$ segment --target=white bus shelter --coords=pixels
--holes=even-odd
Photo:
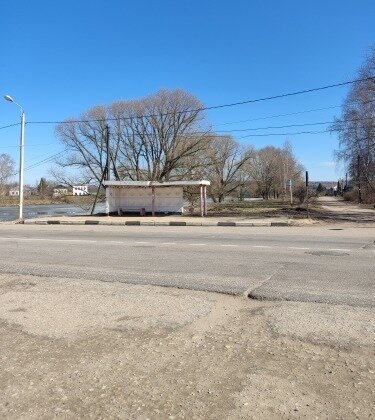
[[[154,217],[156,213],[182,213],[184,204],[183,191],[183,187],[194,186],[198,186],[200,190],[200,211],[202,217],[207,215],[207,188],[210,184],[210,181],[204,180],[198,181],[179,181],[167,182],[145,181],[104,181],[103,184],[106,189],[106,214],[133,212],[140,214],[151,213]]]

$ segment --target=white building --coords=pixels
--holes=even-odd
[[[68,195],[68,187],[60,185],[59,185],[53,188],[53,197],[57,197],[64,196]]]
[[[19,197],[20,193],[19,191],[19,187],[18,186],[11,188],[9,191],[9,196],[18,197]],[[24,186],[24,196],[29,196],[31,195],[31,191],[30,188]]]
[[[145,181],[106,181],[102,183],[106,189],[106,210],[107,214],[115,213],[120,214],[128,212],[132,212],[140,214],[149,213],[153,215],[156,213],[179,213],[183,212],[184,199],[183,196],[183,186],[198,186],[200,189],[200,208],[202,217],[207,214],[206,197],[206,189],[211,181],[201,180],[199,181],[181,181],[167,182]]]
[[[17,187],[10,189],[9,192],[9,196],[19,196],[19,187]]]
[[[88,193],[88,186],[86,185],[81,185],[79,186],[73,186],[73,195],[87,195]]]

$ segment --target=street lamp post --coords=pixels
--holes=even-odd
[[[19,107],[21,112],[20,116],[21,120],[20,145],[20,153],[19,176],[19,218],[21,222],[23,219],[23,210],[24,188],[24,144],[25,122],[25,114],[23,109],[21,105],[14,101],[12,97],[8,95],[4,95],[4,99],[15,104]]]

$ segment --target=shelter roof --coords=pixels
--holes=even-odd
[[[210,181],[206,180],[199,180],[195,181],[189,180],[182,181],[170,181],[166,182],[150,181],[104,181],[102,186],[109,187],[118,187],[122,188],[131,187],[162,187],[185,186],[193,186],[210,185]]]

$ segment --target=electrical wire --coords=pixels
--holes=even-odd
[[[154,114],[127,117],[123,117],[100,119],[74,120],[66,121],[29,121],[28,124],[59,124],[87,122],[102,122],[124,120],[130,120],[140,118],[147,118],[190,113],[199,112],[209,110],[219,109],[236,106],[266,101],[288,97],[325,90],[336,87],[345,86],[351,84],[358,83],[370,80],[374,80],[375,76],[365,78],[352,80],[334,84],[292,92],[276,95],[237,102],[199,108],[183,111]]]
[[[232,103],[199,108],[185,111],[146,115],[130,117],[101,119],[78,120],[62,121],[30,121],[26,124],[49,124],[70,123],[99,122],[125,120],[137,118],[148,118],[153,117],[196,112],[207,110],[219,109],[253,103],[283,98],[309,93],[366,81],[375,79],[375,76],[365,78],[347,81],[343,82],[304,90],[265,97]],[[218,132],[233,132],[254,131],[264,129],[272,129],[298,127],[329,124],[333,124],[333,120],[328,122],[321,122],[280,126],[263,127],[232,130],[223,130]],[[251,134],[240,137],[240,139],[251,137],[285,136],[307,134],[313,134],[328,133],[328,130],[323,130],[319,131],[305,131],[290,133],[277,133],[255,134]],[[29,166],[25,168],[25,171],[37,167],[54,159],[69,150],[69,147],[59,152]],[[320,108],[313,110],[303,111],[287,114],[283,114],[255,119],[242,121],[242,122],[251,121],[282,116],[294,115],[322,110],[338,108],[338,105],[333,107]],[[20,125],[20,123],[16,123],[1,127],[0,129],[4,129],[15,126]],[[224,123],[223,125],[232,123]]]
[[[65,149],[44,159],[40,161],[25,167],[24,171],[27,171],[41,165],[45,163],[47,163],[53,160],[61,155],[65,153],[69,150],[69,148],[65,148]],[[18,171],[16,174],[19,173]]]
[[[19,123],[12,123],[14,124],[10,124],[5,126],[0,127],[0,129],[4,129],[19,125],[21,124]]]
[[[217,130],[213,132],[207,131],[204,132],[200,131],[185,134],[186,137],[200,135],[210,135],[210,134],[214,135],[217,133],[232,133],[243,132],[264,130],[277,129],[300,127],[312,126],[332,124],[338,121],[323,121],[317,122],[298,124],[294,124],[277,126],[255,127],[241,129],[225,130]],[[354,122],[368,120],[373,118],[371,117],[366,117],[345,121],[348,122]],[[155,133],[144,133],[145,136],[150,137],[156,137],[159,136]],[[130,138],[137,137],[137,135],[133,136],[134,135],[122,135],[123,138]],[[30,146],[35,147],[41,145],[45,145],[45,143],[38,144],[34,144]],[[18,146],[8,146],[11,147],[20,147]]]
[[[335,105],[337,106],[332,106],[307,110],[290,113],[280,114],[255,118],[245,120],[229,122],[221,123],[214,125],[217,126],[228,125],[233,124],[237,124],[245,122],[249,122],[262,120],[275,118],[288,116],[297,115],[314,112],[333,109],[341,108],[343,106],[341,105]],[[374,100],[367,101],[362,104],[367,104],[375,102],[375,98]]]
[[[287,136],[307,134],[311,134],[313,135],[325,133],[329,133],[331,131],[323,130],[316,131],[306,131],[287,133],[277,133],[255,134],[249,134],[238,138],[240,139],[252,137],[260,137],[283,136]],[[67,148],[40,161],[32,164],[25,168],[24,170],[27,171],[36,167],[40,166],[44,164],[52,161],[56,158],[67,152],[69,150],[69,146]],[[20,172],[17,172],[12,175],[15,176]]]
[[[311,135],[326,133],[330,133],[330,130],[318,130],[314,131],[306,131],[294,132],[274,133],[254,134],[250,134],[242,136],[237,139],[242,139],[252,137],[263,137],[286,136],[292,136],[306,134],[313,134]],[[32,164],[25,168],[25,171],[29,170],[41,165],[49,162],[53,160],[63,154],[67,152],[71,148],[67,147],[65,149],[55,154],[48,156],[42,160]],[[299,125],[289,125],[291,126],[270,127],[266,127],[270,129],[273,128],[284,128],[291,127]],[[84,139],[83,143],[87,143],[89,141]],[[313,125],[318,123],[314,123],[312,124],[304,124],[307,125]],[[18,173],[12,175],[16,175]],[[262,128],[257,128],[260,129]]]
[[[326,121],[324,122],[305,123],[303,124],[295,124],[279,126],[258,127],[256,128],[235,129],[231,130],[222,130],[216,131],[214,132],[221,133],[241,132],[250,131],[255,131],[262,130],[275,129],[286,128],[299,127],[310,126],[323,125],[332,124],[336,122],[337,121]],[[373,119],[373,117],[367,117],[363,118],[361,118],[350,120],[345,121],[347,122],[354,122]]]
[[[321,130],[317,131],[306,131],[287,133],[276,133],[256,134],[251,134],[239,137],[239,139],[247,138],[252,137],[262,137],[281,136],[288,136],[306,134],[314,134],[329,133],[329,131],[325,130]]]
[[[305,131],[289,133],[275,133],[255,134],[250,134],[243,136],[239,137],[238,139],[248,138],[251,137],[258,137],[279,136],[299,135],[302,134],[313,134],[330,133],[333,131],[344,131],[347,129],[337,129],[333,130],[329,130],[309,131]],[[375,128],[375,126],[371,126],[368,128]],[[356,129],[356,127],[352,127],[351,129]]]
[[[221,126],[226,125],[237,124],[247,122],[258,121],[268,119],[283,117],[288,116],[297,115],[314,112],[325,110],[328,110],[337,108],[341,108],[341,105],[336,105],[338,106],[333,106],[308,110],[290,113],[273,115],[269,116],[255,118],[237,121],[228,122],[216,124],[215,126]]]

